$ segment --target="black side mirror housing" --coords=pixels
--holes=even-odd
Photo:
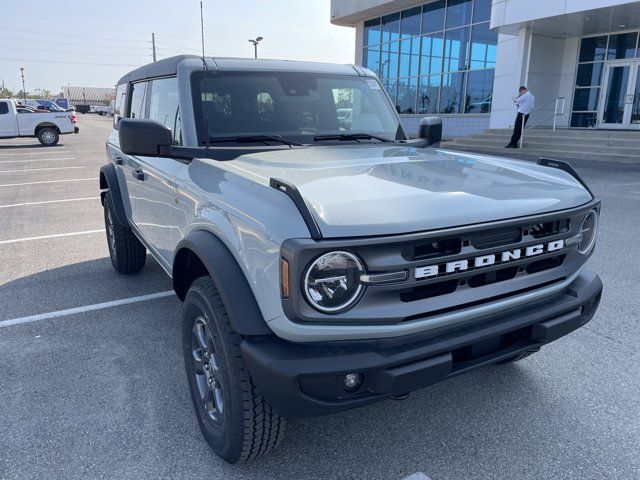
[[[173,145],[172,129],[157,121],[145,119],[139,119],[121,118],[118,123],[119,141],[122,152],[127,155],[135,155],[155,157],[159,156],[159,148]]]
[[[441,118],[433,116],[434,117],[425,117],[420,120],[419,126],[418,137],[426,141],[427,145],[432,145],[440,142],[442,138],[442,122]]]

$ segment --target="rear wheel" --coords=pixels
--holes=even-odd
[[[106,192],[104,199],[104,215],[106,232],[111,262],[113,266],[119,273],[126,274],[137,273],[143,268],[146,260],[146,248],[137,238],[128,226],[122,225],[115,216],[113,200],[110,192]]]
[[[270,452],[280,443],[284,436],[286,421],[275,412],[272,407],[254,385],[244,362],[240,349],[241,337],[232,329],[225,306],[211,278],[207,276],[196,280],[187,293],[184,304],[182,339],[185,366],[192,399],[199,426],[205,439],[215,453],[229,463],[239,463],[259,457]]]
[[[43,146],[54,146],[58,143],[59,139],[59,135],[55,128],[49,127],[44,127],[39,130],[37,135],[38,139]]]

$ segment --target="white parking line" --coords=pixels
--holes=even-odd
[[[58,158],[44,158],[32,159],[10,160],[1,160],[0,158],[0,164],[17,163],[29,162],[62,161],[70,160],[74,160],[78,157],[60,157]]]
[[[0,156],[12,156],[33,155],[42,155],[55,154],[59,153],[63,154],[65,153],[63,149],[59,151],[41,151],[43,149],[37,148],[35,149],[40,151],[33,152],[23,153],[0,153]]]
[[[89,168],[85,165],[80,166],[76,166],[54,167],[33,168],[25,169],[2,170],[0,170],[0,173],[6,173],[23,172],[36,171],[59,170],[72,169],[76,169]]]
[[[105,309],[117,306],[125,305],[162,298],[174,295],[174,291],[166,291],[156,293],[127,298],[96,304],[62,310],[46,313],[0,321],[0,328],[17,325],[36,322],[71,315]]]
[[[74,179],[52,180],[46,181],[28,182],[24,183],[6,184],[0,184],[0,187],[9,187],[29,185],[43,184],[56,183],[66,182],[87,181],[94,181],[94,182],[98,181],[98,178],[81,178],[79,179]]]
[[[100,229],[98,230],[94,230],[74,232],[65,233],[31,237],[27,237],[15,239],[5,240],[0,241],[0,245],[3,245],[17,243],[27,241],[41,240],[46,239],[64,237],[80,235],[92,234],[99,233],[103,233],[105,229]]]
[[[1,205],[0,204],[0,208],[20,207],[25,206],[37,205],[57,203],[61,203],[78,201],[97,200],[101,197],[88,197],[65,199],[45,201],[31,202],[15,204]]]

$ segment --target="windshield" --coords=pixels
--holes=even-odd
[[[194,72],[192,83],[195,116],[200,145],[225,138],[260,135],[276,136],[299,142],[313,142],[326,135],[342,135],[344,139],[353,134],[367,134],[394,140],[400,130],[398,117],[378,81],[373,78],[332,74],[285,72],[207,72]],[[399,138],[404,138],[404,133],[400,133]],[[367,140],[361,137],[357,141]]]

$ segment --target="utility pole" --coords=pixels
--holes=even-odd
[[[153,62],[156,62],[156,48],[155,39],[155,35],[156,34],[152,33],[152,44],[153,58]]]
[[[263,37],[259,36],[254,39],[249,39],[248,41],[253,44],[254,48],[254,58],[257,59],[258,57],[257,51],[258,43],[263,40]]]
[[[27,100],[24,75],[24,68],[22,67],[20,67],[22,81],[23,91],[24,104],[26,107],[27,103]]]

